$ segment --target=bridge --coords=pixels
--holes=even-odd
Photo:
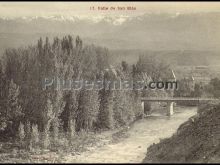
[[[219,99],[211,98],[198,98],[182,97],[168,97],[162,98],[156,97],[158,98],[154,97],[142,97],[141,99],[142,109],[144,110],[146,102],[166,102],[167,104],[167,115],[169,116],[173,115],[174,111],[174,110],[173,106],[174,102],[181,101],[194,101],[199,102],[197,103],[204,101],[202,102],[211,101],[219,101]]]

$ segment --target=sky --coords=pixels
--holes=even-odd
[[[70,16],[75,16],[80,15],[87,16],[108,15],[129,15],[127,16],[136,15],[140,15],[146,13],[180,13],[213,12],[220,12],[220,2],[140,2],[106,2],[108,1],[102,2],[51,2],[0,2],[0,17],[12,17],[47,16],[57,15]],[[107,10],[109,11],[101,11],[96,9],[99,7],[115,7],[117,9],[113,11]],[[127,10],[119,11],[116,7],[129,7],[127,6],[135,7],[137,10]],[[90,10],[90,7],[92,7],[94,6],[96,10]]]

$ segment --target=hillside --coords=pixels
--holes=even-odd
[[[209,51],[189,50],[162,50],[164,51],[156,50],[155,51],[149,50],[139,50],[132,49],[128,50],[110,50],[111,54],[111,55],[115,60],[115,62],[119,62],[123,60],[131,64],[135,63],[138,59],[139,55],[152,56],[153,56],[158,59],[163,61],[167,61],[170,65],[175,66],[188,66],[207,65],[209,66],[214,65],[218,65],[220,62],[220,57],[219,55],[220,51]]]
[[[199,110],[199,113],[180,126],[176,134],[174,134],[171,138],[163,139],[160,143],[151,145],[148,149],[147,154],[143,162],[161,162],[166,163],[170,162],[181,163],[216,163],[220,161],[220,105],[211,104],[213,105],[207,105]]]
[[[87,41],[91,42],[98,45],[107,47],[111,49],[140,49],[163,50],[214,50],[219,49],[218,42],[220,38],[219,27],[220,29],[220,13],[192,13],[188,14],[172,13],[162,13],[158,14],[154,13],[148,13],[138,16],[132,17],[128,17],[121,15],[113,17],[108,16],[98,17],[79,18],[74,16],[68,17],[61,16],[41,17],[4,18],[0,18],[0,48],[2,47],[1,43],[8,43],[16,38],[18,44],[24,41],[28,43],[33,41],[33,36],[43,36],[42,34],[58,36],[56,34],[77,34]],[[22,39],[23,35],[26,38]]]

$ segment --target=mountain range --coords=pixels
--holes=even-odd
[[[63,16],[59,15],[47,17],[32,17],[10,18],[0,18],[0,49],[3,48],[23,45],[29,43],[35,43],[37,38],[48,36],[51,38],[55,36],[62,36],[68,34],[75,35],[80,35],[85,43],[92,43],[107,47],[110,49],[123,49],[170,50],[219,50],[220,48],[219,44],[220,38],[220,12],[214,12],[212,13],[189,13],[185,14],[177,13],[147,13],[142,15],[129,17],[124,15],[112,16],[107,16],[103,15],[97,16],[80,16]]]

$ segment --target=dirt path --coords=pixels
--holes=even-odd
[[[155,114],[154,116],[148,117],[137,122],[128,130],[129,137],[122,140],[117,143],[113,144],[108,144],[99,148],[94,148],[79,155],[73,155],[75,156],[67,155],[64,159],[64,163],[123,163],[141,163],[145,156],[147,149],[150,145],[154,143],[158,143],[160,139],[172,136],[172,134],[176,131],[180,124],[186,121],[190,117],[196,114],[196,107],[186,108],[181,108],[177,108],[174,116],[170,117],[158,115]]]

